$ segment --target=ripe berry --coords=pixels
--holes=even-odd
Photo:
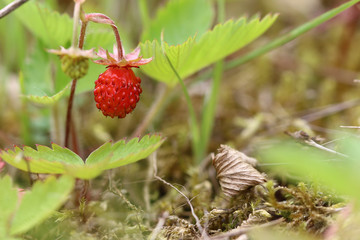
[[[95,98],[97,108],[100,109],[105,116],[124,118],[128,114],[132,112],[136,105],[139,100],[140,95],[142,91],[140,84],[141,82],[140,78],[135,76],[134,72],[129,68],[120,67],[116,66],[109,66],[107,70],[99,76],[99,77],[95,82],[94,98]]]
[[[148,63],[153,59],[151,58],[144,59],[139,55],[140,51],[140,48],[136,48],[132,53],[125,55],[123,48],[121,53],[114,45],[114,54],[110,53],[106,50],[100,49],[97,54],[102,59],[94,61],[95,63],[108,66],[106,71],[99,76],[98,80],[95,81],[95,85],[94,96],[97,108],[100,109],[105,116],[124,118],[127,114],[131,113],[136,106],[142,91],[140,84],[141,82],[140,78],[135,76],[134,72],[130,69],[133,67],[138,67]]]

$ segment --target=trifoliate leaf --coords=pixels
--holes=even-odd
[[[233,53],[253,41],[267,30],[273,23],[276,19],[277,15],[268,15],[261,20],[257,18],[248,19],[243,17],[236,21],[230,20],[223,24],[219,24],[212,30],[207,32],[200,37],[190,38],[184,43],[177,46],[165,44],[165,52],[181,77],[185,78],[207,66]],[[162,81],[171,86],[175,85],[177,81],[174,73],[168,64],[165,57],[162,53],[160,44],[156,40],[152,42],[147,41],[140,44],[142,51],[143,57],[153,57],[153,61],[150,63],[141,67],[144,72],[151,77],[157,80]]]

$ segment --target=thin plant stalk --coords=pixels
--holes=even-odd
[[[118,58],[119,60],[123,58],[123,49],[120,36],[118,30],[118,29],[113,20],[107,16],[103,14],[97,13],[89,13],[91,14],[86,14],[85,19],[86,23],[88,21],[92,21],[98,23],[106,24],[111,26],[113,30],[116,39],[118,54]]]
[[[64,145],[65,147],[69,147],[69,143],[70,129],[72,126],[74,129],[74,124],[72,124],[72,110],[75,92],[77,83],[77,79],[73,79],[72,82],[70,94],[68,102],[67,114],[66,117],[65,136],[65,141]],[[85,34],[87,26],[87,22],[82,22],[79,39],[78,46],[79,49],[82,49],[84,44]],[[73,129],[72,133],[76,135],[76,131],[77,130]],[[73,136],[74,141],[76,141],[77,137]],[[77,142],[73,145],[77,146]],[[77,34],[77,31],[76,33],[74,32],[73,34]],[[77,38],[73,38],[73,40],[76,39]]]
[[[200,127],[201,133],[201,140],[199,143],[199,148],[197,152],[199,153],[196,159],[196,163],[199,164],[202,162],[208,147],[212,131],[214,125],[216,109],[219,96],[219,92],[224,66],[224,61],[220,59],[215,65],[213,72],[213,78],[210,92],[208,96],[204,98],[204,103],[201,122],[201,129]],[[218,23],[224,22],[225,18],[225,0],[217,0],[218,12]]]
[[[192,148],[194,152],[195,158],[196,160],[200,152],[198,152],[200,140],[200,131],[199,126],[194,108],[188,91],[183,80],[182,79],[173,65],[171,61],[168,57],[165,51],[163,43],[163,39],[162,42],[162,50],[165,57],[169,65],[173,71],[180,84],[186,100],[189,113],[190,117],[190,125],[192,136]]]

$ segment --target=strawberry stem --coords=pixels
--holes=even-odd
[[[90,21],[98,23],[110,25],[112,28],[116,39],[118,55],[118,59],[119,61],[123,59],[124,58],[123,53],[123,49],[120,36],[118,30],[118,29],[113,20],[107,16],[103,14],[97,13],[90,13],[85,16],[86,21]]]
[[[79,21],[80,15],[80,11],[81,3],[79,2],[75,2],[73,17],[73,22],[74,20],[73,27],[73,32],[72,45],[70,45],[74,48],[77,41],[77,36]]]
[[[74,124],[72,124],[72,109],[75,92],[77,81],[77,79],[73,79],[71,88],[70,95],[68,102],[67,114],[66,116],[65,137],[65,141],[64,146],[68,148],[69,146],[69,140],[70,132],[71,128],[73,128],[71,132],[73,136],[73,145],[75,153],[78,153],[78,147],[76,133]],[[78,48],[81,49],[83,48],[85,36],[87,25],[87,21],[82,21],[79,40],[78,44]]]

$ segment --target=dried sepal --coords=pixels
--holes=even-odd
[[[256,159],[249,157],[243,153],[231,148],[231,147],[225,145],[221,145],[219,149],[217,154],[213,158],[212,163],[216,170],[218,179],[222,190],[226,196],[232,197],[238,195],[242,191],[246,190],[250,187],[260,184],[266,181],[265,177],[258,171],[254,167],[258,161]]]
[[[122,58],[119,58],[118,50],[115,44],[113,48],[113,53],[109,53],[108,50],[105,50],[99,47],[99,51],[95,54],[103,59],[93,61],[96,63],[102,65],[115,66],[128,68],[131,67],[140,67],[138,66],[144,65],[152,61],[152,58],[148,58],[144,59],[140,54],[140,49],[139,47],[135,48],[133,52],[126,54],[125,53],[124,49],[122,49]]]

